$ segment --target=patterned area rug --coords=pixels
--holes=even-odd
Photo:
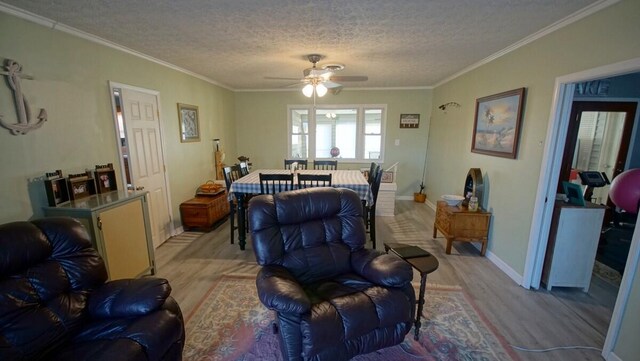
[[[185,361],[216,360],[225,361],[282,360],[279,347],[278,335],[273,334],[271,326],[274,314],[262,306],[257,296],[255,278],[223,276],[210,290],[187,318],[186,331],[186,343],[183,355]],[[357,361],[462,360],[519,360],[504,340],[472,304],[470,300],[461,289],[441,286],[428,286],[419,341],[414,341],[412,329],[402,344],[365,355],[361,355],[353,359]]]
[[[621,283],[622,275],[616,270],[596,260],[594,263],[593,274],[604,280],[604,281],[613,285],[619,288]]]

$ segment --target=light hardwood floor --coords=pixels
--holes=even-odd
[[[592,277],[592,283],[589,294],[577,289],[554,288],[552,292],[544,290],[527,290],[519,286],[485,257],[481,257],[478,250],[473,245],[461,242],[454,242],[451,256],[444,253],[445,241],[440,234],[437,239],[432,238],[434,211],[424,204],[407,201],[396,201],[396,215],[392,217],[377,217],[378,249],[383,249],[382,241],[397,242],[417,245],[429,251],[437,257],[440,263],[440,268],[428,277],[428,282],[446,285],[455,285],[463,288],[486,318],[510,344],[535,349],[563,346],[590,346],[599,348],[603,345],[618,290],[596,277]],[[229,244],[229,221],[207,234],[185,233],[166,242],[155,251],[159,277],[168,278],[173,289],[172,294],[180,305],[186,318],[215,281],[223,274],[255,275],[259,267],[255,261],[249,236],[246,251],[240,251],[238,246]],[[542,353],[517,352],[522,360],[603,360],[599,351],[585,350],[564,350]],[[420,280],[416,273],[414,281]]]

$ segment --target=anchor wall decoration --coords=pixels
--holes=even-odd
[[[27,100],[22,93],[20,78],[32,80],[33,77],[22,74],[22,66],[17,62],[10,59],[6,59],[4,67],[6,71],[0,71],[0,74],[7,76],[8,86],[13,90],[18,123],[10,124],[4,120],[0,113],[0,125],[5,128],[11,131],[12,135],[25,134],[31,130],[39,128],[47,121],[47,114],[45,109],[41,109],[36,121],[32,121],[30,108]]]

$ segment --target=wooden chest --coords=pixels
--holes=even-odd
[[[491,213],[480,210],[473,212],[468,211],[466,207],[457,207],[449,206],[443,201],[438,200],[433,235],[435,238],[438,230],[447,238],[446,253],[451,254],[452,241],[464,241],[468,242],[477,241],[482,242],[481,255],[485,255],[486,250]]]
[[[226,192],[222,192],[212,196],[198,196],[182,203],[180,209],[182,224],[185,230],[198,229],[211,229],[215,223],[221,220],[229,214],[229,203]]]

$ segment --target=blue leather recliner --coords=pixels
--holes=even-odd
[[[156,278],[125,279],[107,282],[107,272],[103,261],[93,247],[88,234],[79,221],[69,218],[46,218],[29,222],[16,222],[0,225],[0,360],[88,360],[92,361],[135,360],[181,360],[185,337],[183,317],[177,303],[169,296],[171,288],[167,280]]]
[[[268,308],[277,311],[276,323],[280,338],[280,346],[285,360],[339,361],[401,343],[411,328],[415,310],[415,294],[411,284],[412,270],[409,264],[394,256],[364,248],[366,240],[362,202],[352,190],[321,187],[253,197],[249,205],[249,219],[254,251],[258,263],[262,266],[256,281],[260,301]]]

